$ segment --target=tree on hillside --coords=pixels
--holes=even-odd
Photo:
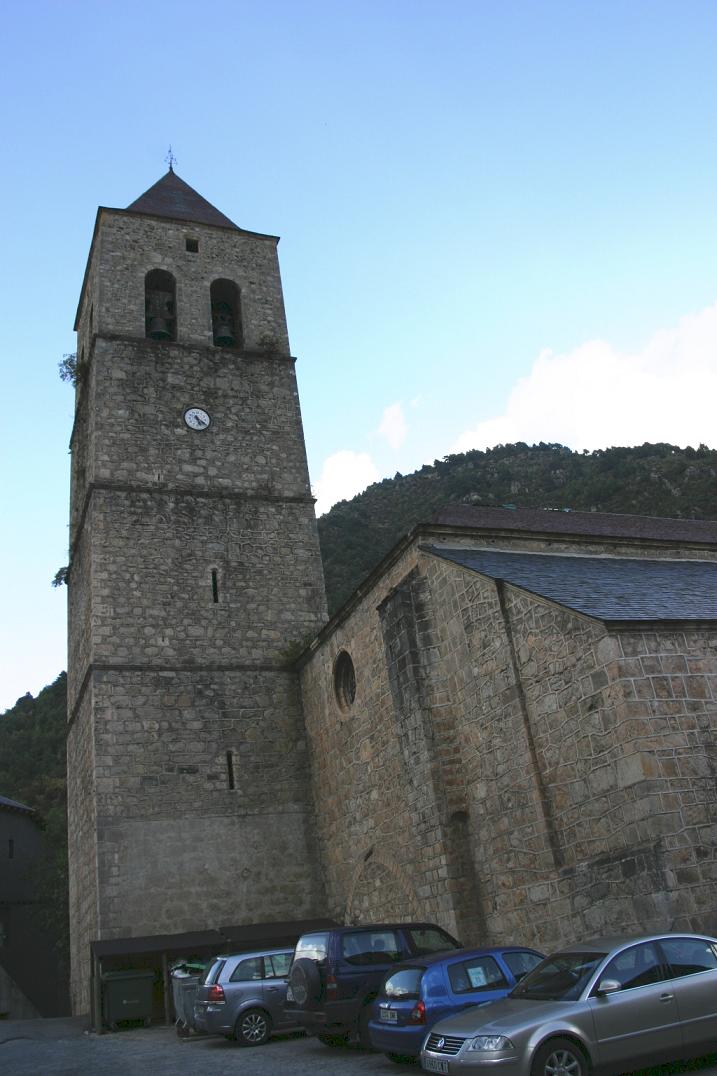
[[[0,716],[0,793],[34,809],[45,836],[46,855],[35,871],[35,883],[38,899],[41,903],[40,920],[52,937],[63,961],[67,963],[69,952],[66,790],[66,676],[64,672],[35,698],[29,693],[19,699],[13,707]]]

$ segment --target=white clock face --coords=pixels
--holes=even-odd
[[[211,420],[209,414],[204,410],[198,407],[191,407],[186,410],[184,414],[184,421],[189,428],[195,430],[202,430],[207,428],[210,424]]]

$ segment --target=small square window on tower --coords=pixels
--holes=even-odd
[[[186,236],[185,241],[186,249],[188,252],[197,253],[199,250],[199,243],[198,239],[187,237]]]

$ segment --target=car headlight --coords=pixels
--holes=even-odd
[[[511,1050],[515,1049],[514,1045],[511,1040],[504,1036],[500,1035],[485,1035],[475,1037],[469,1042],[468,1049],[478,1051],[490,1051],[494,1052]]]

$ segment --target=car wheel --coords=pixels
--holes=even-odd
[[[531,1076],[589,1076],[589,1065],[583,1052],[575,1043],[568,1039],[557,1038],[549,1040],[543,1044],[536,1053],[531,1072]]]
[[[348,1038],[347,1034],[322,1034],[324,1033],[316,1035],[317,1040],[326,1046],[335,1047],[346,1046]]]
[[[271,1029],[271,1021],[266,1013],[258,1009],[249,1009],[240,1016],[235,1026],[235,1039],[244,1046],[256,1046],[263,1045],[269,1037]]]

